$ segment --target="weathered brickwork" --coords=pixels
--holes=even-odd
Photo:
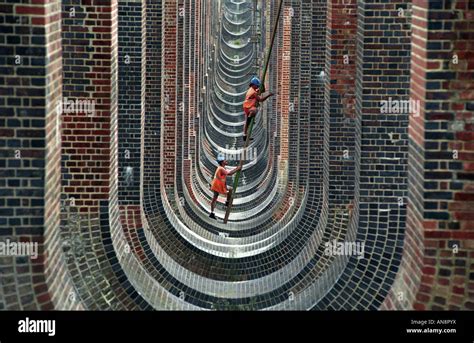
[[[472,121],[474,93],[472,80],[474,73],[474,60],[472,54],[472,33],[469,28],[473,23],[473,7],[466,1],[442,1],[430,3],[419,1],[413,1],[413,34],[412,38],[411,99],[420,102],[420,112],[410,116],[409,201],[406,236],[402,267],[398,277],[403,286],[401,299],[396,294],[387,301],[387,308],[412,308],[419,310],[437,310],[474,309],[474,284],[472,259],[474,255],[472,204],[474,198],[472,185],[473,137]]]
[[[2,158],[0,162],[0,242],[5,243],[9,240],[13,242],[33,243],[38,245],[31,249],[31,256],[0,256],[1,287],[0,308],[9,310],[34,309],[51,309],[61,304],[71,287],[65,271],[59,238],[60,180],[61,118],[56,105],[61,98],[61,2],[53,1],[45,2],[23,1],[20,5],[5,1],[0,3],[0,94],[0,151]]]
[[[118,57],[117,15],[118,5],[117,0],[103,1],[97,4],[91,0],[79,6],[73,1],[63,1],[62,39],[63,51],[63,101],[85,102],[87,106],[76,105],[70,114],[68,110],[63,113],[62,152],[62,178],[63,200],[81,208],[81,212],[99,212],[99,201],[108,199],[112,180],[118,177],[116,164],[117,154],[113,151],[117,138],[113,127],[117,118],[117,79]]]
[[[324,72],[326,76],[325,105],[325,146],[325,182],[326,192],[329,196],[329,204],[336,206],[347,206],[353,201],[354,195],[353,191],[355,180],[354,168],[355,158],[355,72],[356,60],[355,51],[356,45],[357,5],[356,1],[339,0],[341,1],[329,1],[327,15],[326,64]]]
[[[119,2],[118,23],[118,50],[118,128],[119,132],[118,137],[119,150],[118,154],[119,164],[118,178],[119,182],[119,203],[140,204],[141,158],[142,138],[144,134],[145,98],[146,56],[145,52],[146,44],[145,13],[146,9],[144,1],[137,1]]]
[[[410,18],[407,11],[408,1],[386,2],[370,1],[357,1],[357,12],[355,98],[355,170],[354,201],[348,212],[352,215],[347,232],[349,241],[364,242],[365,246],[364,259],[360,260],[352,256],[348,259],[347,264],[336,284],[320,303],[314,308],[321,309],[327,308],[338,309],[350,308],[361,309],[375,309],[379,308],[393,283],[401,260],[406,214],[406,199],[407,177],[406,173],[408,113],[403,111],[396,111],[385,113],[382,109],[383,102],[390,100],[409,100],[410,48]],[[400,16],[400,8],[404,9],[404,15]],[[381,259],[384,266],[380,269]]]
[[[176,171],[175,167],[177,155],[176,154],[176,122],[178,114],[177,82],[178,54],[177,46],[178,42],[178,0],[166,0],[162,2],[163,19],[162,34],[162,97],[163,101],[162,106],[162,134],[161,139],[162,159],[161,168],[163,187],[170,188],[174,186],[176,177]],[[180,37],[179,42],[183,41]]]
[[[162,15],[163,11],[162,4],[151,0],[146,3],[146,71],[145,104],[145,126],[144,130],[145,134],[143,145],[142,163],[143,165],[143,188],[147,185],[151,183],[159,182],[160,172],[160,143],[161,111],[162,59]]]

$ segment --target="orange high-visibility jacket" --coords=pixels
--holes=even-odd
[[[257,103],[257,98],[255,97],[259,94],[259,90],[255,90],[251,87],[250,87],[246,94],[245,100],[243,104],[243,108],[245,109],[249,109],[253,107],[256,107]]]
[[[226,185],[226,179],[228,172],[224,167],[220,166],[219,166],[216,171],[214,178],[211,185],[211,190],[217,192],[221,194],[227,194],[228,191]]]

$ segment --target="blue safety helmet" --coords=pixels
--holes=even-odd
[[[225,161],[225,156],[224,158],[223,154],[219,153],[217,157],[217,163],[220,164],[224,161]]]
[[[259,78],[255,76],[251,79],[250,83],[251,85],[255,85],[255,86],[259,87],[261,86],[261,82]]]

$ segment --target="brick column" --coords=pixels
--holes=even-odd
[[[413,1],[412,67],[411,98],[422,106],[418,114],[410,116],[409,137],[410,143],[409,178],[409,204],[407,216],[407,227],[402,266],[396,282],[402,285],[386,303],[386,308],[413,308],[419,310],[445,310],[474,309],[474,275],[472,271],[472,259],[474,255],[474,189],[472,181],[474,177],[474,132],[472,123],[474,107],[474,64],[472,27],[474,23],[474,7],[466,1]]]
[[[386,112],[383,104],[387,101],[409,101],[410,45],[410,17],[406,14],[409,1],[394,1],[381,3],[377,0],[357,0],[358,14],[356,51],[355,158],[354,212],[346,234],[357,242],[364,242],[364,259],[350,258],[344,272],[330,291],[321,301],[321,305],[331,303],[330,308],[344,308],[349,304],[355,308],[377,309],[381,306],[396,276],[401,259],[405,225],[407,180],[406,176],[408,111],[398,108]],[[371,293],[377,296],[363,297],[353,290],[360,284],[365,289],[371,289]],[[380,266],[381,261],[388,267],[376,277],[372,276],[374,267]],[[400,9],[404,10],[404,15],[400,16]]]
[[[149,189],[154,192],[151,188],[160,184],[160,177],[161,153],[160,149],[161,125],[160,121],[162,101],[161,97],[162,77],[162,4],[153,0],[147,0],[146,5],[146,84],[145,98],[146,100],[145,123],[145,135],[143,147],[143,162],[142,166],[143,170],[143,190],[145,193]]]
[[[281,88],[282,86],[282,74],[283,76],[282,67],[282,39],[284,26],[281,22],[277,29],[277,36],[276,36],[271,58],[273,67],[275,69],[274,78],[274,86],[272,90],[279,96],[272,97],[270,101],[274,103],[275,112],[277,113],[276,126],[277,138],[276,143],[280,143],[282,114],[282,101],[284,93]],[[272,29],[273,31],[272,24],[276,19],[278,7],[274,0],[269,0],[269,7],[267,11],[267,16],[271,18],[267,23],[266,28],[267,26],[265,49],[268,47],[271,41]],[[277,149],[279,155],[281,153],[280,144],[277,144]],[[267,77],[271,77],[271,73],[270,75]]]
[[[118,125],[119,131],[118,135],[119,185],[119,203],[140,205],[141,158],[142,140],[144,133],[145,99],[146,57],[145,50],[146,46],[145,34],[146,36],[145,5],[144,0],[119,1],[118,32],[119,41],[118,54]]]
[[[63,130],[62,173],[63,193],[69,202],[74,197],[74,202],[81,212],[98,213],[100,200],[109,200],[109,193],[113,194],[112,186],[116,188],[118,162],[117,157],[117,62],[118,58],[117,39],[117,0],[102,1],[88,0],[78,5],[73,0],[64,0],[63,5],[63,37],[64,85],[63,90],[64,100],[72,101],[75,106],[71,112],[66,108],[63,112]],[[65,102],[65,107],[70,105]]]
[[[162,97],[163,101],[161,114],[162,112],[161,146],[162,156],[161,170],[162,186],[166,188],[173,188],[175,184],[176,145],[176,121],[178,108],[177,91],[177,75],[178,61],[177,57],[178,27],[178,0],[164,0],[162,4],[163,15],[162,28]]]
[[[283,162],[288,160],[289,148],[288,135],[290,108],[290,97],[291,75],[291,34],[292,30],[291,25],[292,22],[290,12],[290,7],[285,4],[283,5],[282,14],[283,18],[279,19],[283,21],[280,23],[283,27],[282,40],[282,47],[279,52],[281,60],[281,66],[280,74],[281,72],[279,99],[281,108],[280,145],[280,151],[281,161]]]
[[[311,63],[313,51],[312,40],[313,40],[312,31],[313,20],[311,12],[313,5],[311,0],[304,0],[301,4],[301,26],[300,31],[301,35],[300,60],[301,58],[300,73],[300,99],[301,97],[298,119],[300,126],[299,134],[300,142],[298,164],[298,175],[300,176],[298,180],[300,186],[306,186],[309,178],[309,166],[312,161],[310,161],[311,140],[310,141],[311,121],[310,119],[311,115],[311,73],[314,66]]]
[[[194,50],[191,55],[191,64],[192,64],[190,76],[190,104],[191,104],[188,122],[189,122],[189,126],[195,119],[199,106],[201,93],[201,89],[203,80],[198,77],[201,73],[201,68],[204,64],[204,57],[202,51],[201,53],[202,40],[204,40],[204,35],[202,22],[203,14],[201,8],[204,4],[201,1],[193,2],[195,14],[194,19],[194,32],[193,30],[194,38]],[[204,15],[208,15],[205,12]]]
[[[328,2],[326,39],[325,94],[325,156],[324,164],[325,168],[324,186],[328,195],[330,206],[347,205],[354,199],[354,192],[355,128],[353,124],[355,116],[355,85],[357,6],[357,0],[334,0]]]
[[[5,256],[0,257],[2,269],[1,309],[14,310],[46,310],[63,302],[71,288],[63,263],[62,247],[59,240],[60,179],[60,150],[61,144],[60,129],[61,121],[56,105],[61,98],[61,6],[59,1],[40,2],[32,0],[14,4],[9,1],[0,1],[0,31],[2,39],[0,46],[0,75],[0,136],[2,136],[0,170],[0,241],[37,243],[37,249],[33,246],[32,255],[27,257]]]
[[[309,100],[310,100],[309,128],[310,144],[308,148],[310,158],[308,162],[310,171],[310,186],[316,191],[323,180],[324,164],[323,158],[324,136],[324,92],[325,86],[320,72],[324,70],[325,60],[324,42],[326,38],[325,27],[326,29],[326,11],[327,1],[323,0],[312,1],[311,26],[311,76]],[[317,195],[322,199],[322,194]],[[315,177],[311,177],[312,173]]]
[[[293,0],[288,8],[284,6],[281,20],[284,26],[283,41],[283,59],[282,63],[283,83],[283,87],[289,87],[288,91],[289,93],[287,107],[282,110],[282,120],[285,120],[287,124],[282,126],[281,146],[287,149],[288,177],[292,186],[305,178],[304,171],[299,169],[299,154],[303,142],[301,137],[302,125],[301,120],[304,120],[304,115],[301,111],[302,98],[300,93],[303,86],[301,83],[301,70],[304,69],[305,62],[301,57],[302,50],[301,43],[303,39],[301,29],[302,14],[301,7],[301,1]],[[287,73],[287,64],[289,61],[289,70]],[[288,77],[288,81],[284,80]],[[289,28],[285,26],[288,24]],[[295,144],[288,144],[292,142]]]
[[[189,121],[190,113],[194,105],[192,100],[191,93],[193,88],[192,79],[192,74],[194,58],[193,52],[195,48],[194,41],[195,28],[193,26],[195,15],[191,15],[194,11],[194,2],[189,1],[185,1],[180,12],[184,10],[184,24],[183,22],[184,35],[182,39],[185,43],[185,47],[182,58],[183,64],[183,78],[184,84],[182,104],[180,115],[182,116],[182,144],[182,153],[183,159],[187,159],[189,155]]]

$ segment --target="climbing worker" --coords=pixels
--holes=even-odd
[[[245,142],[247,138],[247,132],[250,122],[251,118],[257,114],[259,103],[264,101],[274,94],[270,92],[266,93],[261,96],[260,93],[261,80],[257,77],[253,77],[250,82],[249,88],[246,94],[245,100],[243,104],[243,107],[246,119],[244,126],[244,130],[243,141]]]
[[[226,182],[226,177],[232,175],[237,171],[241,170],[241,166],[239,166],[230,171],[226,170],[225,166],[227,165],[227,161],[220,155],[217,160],[219,166],[218,166],[211,184],[211,190],[215,193],[211,202],[211,212],[209,216],[210,218],[217,219],[215,216],[214,211],[217,201],[219,194],[223,194],[227,195],[226,207],[229,205],[229,200],[231,196],[232,192],[232,187],[227,187]]]

